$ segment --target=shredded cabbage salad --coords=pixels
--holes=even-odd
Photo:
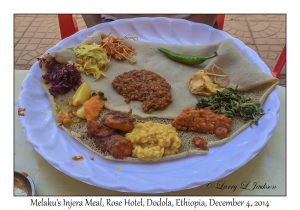
[[[100,78],[102,76],[107,76],[102,72],[107,71],[110,61],[104,48],[103,48],[99,45],[95,43],[91,44],[90,43],[86,43],[72,48],[75,53],[77,57],[77,61],[75,64],[76,69],[82,73],[88,74],[86,75],[92,74],[95,79],[96,80]]]

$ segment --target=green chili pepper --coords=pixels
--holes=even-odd
[[[216,56],[217,56],[217,52],[214,52],[214,55],[208,56],[207,57],[203,56],[199,56],[183,54],[179,54],[171,51],[164,48],[159,48],[157,49],[171,59],[178,62],[190,65],[197,65],[202,63],[208,59],[212,58]]]

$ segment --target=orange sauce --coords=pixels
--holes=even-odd
[[[84,160],[83,156],[74,156],[73,155],[72,160],[77,161],[79,161]]]

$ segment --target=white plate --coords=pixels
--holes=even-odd
[[[231,141],[221,146],[211,148],[208,155],[188,157],[172,161],[157,163],[126,163],[118,161],[107,161],[89,150],[56,126],[50,103],[40,83],[41,71],[36,61],[23,83],[19,99],[19,107],[26,107],[26,117],[20,117],[20,122],[29,142],[40,155],[53,166],[62,172],[72,177],[88,184],[117,191],[126,192],[158,193],[193,188],[222,178],[235,171],[248,162],[262,149],[272,135],[277,123],[280,105],[277,89],[270,94],[263,106],[266,114],[259,120],[259,126],[247,129]],[[139,41],[178,44],[195,44],[199,45],[219,42],[229,37],[236,46],[257,68],[266,73],[270,74],[269,69],[254,51],[235,38],[222,31],[214,29],[206,25],[180,20],[161,18],[136,18],[101,24],[92,28],[83,30],[61,41],[47,52],[55,51],[78,44],[95,31],[101,31],[116,34],[122,37],[128,34],[138,37]],[[82,155],[85,160],[76,162],[72,160],[72,156]],[[92,155],[94,160],[89,160]]]

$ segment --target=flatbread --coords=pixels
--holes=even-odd
[[[230,83],[226,86],[242,91],[247,96],[260,101],[262,105],[268,96],[278,83],[278,79],[274,78],[258,69],[238,50],[230,39],[226,39],[219,43],[204,45],[183,45],[152,43],[129,40],[125,40],[125,45],[132,45],[137,53],[136,57],[136,63],[133,65],[126,61],[117,61],[112,59],[108,70],[105,77],[93,81],[93,77],[89,75],[82,75],[82,81],[88,84],[92,90],[101,89],[105,94],[108,99],[105,103],[106,110],[115,110],[127,113],[132,112],[132,115],[137,118],[137,122],[145,122],[150,120],[155,122],[166,123],[170,123],[180,114],[183,109],[190,107],[195,107],[197,102],[197,96],[192,94],[188,87],[188,81],[196,71],[206,68],[210,69],[215,64],[223,69],[229,75]],[[171,86],[171,93],[173,101],[166,109],[155,111],[150,114],[144,113],[142,107],[142,103],[138,101],[132,101],[128,104],[125,103],[123,96],[118,94],[113,88],[111,83],[116,76],[134,69],[141,69],[150,70],[165,78]],[[191,140],[195,136],[200,136],[208,141],[208,147],[226,143],[250,125],[249,121],[245,123],[242,119],[235,118],[232,125],[232,129],[227,138],[220,140],[214,135],[200,134],[201,133],[179,131],[180,136],[182,143],[179,154],[165,157],[161,160],[174,159],[193,154],[205,154],[206,152],[200,150],[194,146]],[[160,46],[175,52],[179,52],[183,54],[203,55],[207,56],[217,52],[217,56],[197,66],[191,66],[179,63],[169,59],[157,50]],[[109,155],[103,154],[95,148],[93,141],[86,136],[86,130],[84,122],[63,129],[69,132],[69,134],[89,148],[105,158],[112,159]],[[63,63],[76,62],[76,54],[69,48],[45,55],[45,57],[54,57],[58,62]],[[96,32],[82,42],[99,43],[101,39],[107,36],[104,32]],[[48,93],[50,100],[55,110],[57,104],[64,103],[67,98],[73,94],[72,92],[67,95],[55,99]],[[134,158],[128,158],[124,161],[140,161]],[[48,92],[48,87],[41,81],[47,93]],[[106,113],[104,110],[102,116]]]

